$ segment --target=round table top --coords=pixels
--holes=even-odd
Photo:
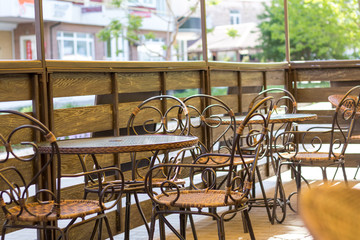
[[[129,136],[109,137],[78,139],[58,141],[59,151],[62,154],[98,154],[117,153],[136,152],[156,150],[161,150],[183,148],[193,146],[198,142],[198,138],[193,136],[162,135],[133,135]],[[39,145],[39,153],[50,153],[51,148],[49,143],[44,143]]]
[[[273,113],[270,118],[270,123],[278,123],[295,122],[299,122],[318,119],[316,114],[302,114],[298,113],[292,114],[291,113],[285,114],[279,114]],[[220,120],[217,118],[211,119],[213,118],[208,118],[207,117],[206,122],[210,124],[218,124]],[[226,125],[230,124],[230,118],[228,117],[222,117],[221,120],[221,124]],[[246,116],[242,116],[235,116],[236,124],[240,124],[244,120]],[[254,117],[248,122],[254,124],[259,123],[261,122],[261,118],[259,117]]]

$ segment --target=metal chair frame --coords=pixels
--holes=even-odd
[[[9,132],[2,131],[0,135],[0,143],[4,148],[3,158],[0,161],[0,165],[10,160],[13,161],[32,162],[38,169],[28,182],[21,172],[14,166],[6,166],[0,169],[0,182],[2,182],[4,187],[0,194],[1,207],[5,214],[5,221],[2,227],[2,239],[5,239],[6,229],[11,228],[26,228],[42,230],[45,239],[51,239],[55,236],[57,231],[60,235],[58,238],[69,239],[69,233],[72,228],[89,222],[95,220],[95,224],[90,238],[94,240],[97,230],[100,239],[102,234],[102,223],[104,220],[110,239],[113,239],[109,222],[104,211],[115,206],[120,199],[124,186],[119,184],[117,187],[117,196],[114,202],[111,206],[105,206],[104,202],[114,196],[114,184],[109,184],[105,186],[99,184],[98,188],[99,196],[98,200],[68,199],[62,199],[61,194],[61,178],[68,178],[95,175],[99,177],[107,171],[116,171],[119,176],[119,179],[123,181],[124,177],[121,171],[115,168],[103,169],[73,174],[65,174],[61,172],[61,156],[60,156],[56,138],[52,132],[43,124],[32,116],[12,110],[0,110],[0,114],[7,114],[12,117],[20,119],[19,125]],[[39,154],[39,143],[40,137],[48,142],[47,144],[51,147],[51,151],[46,157]],[[16,148],[18,142],[30,150],[32,149],[32,153],[26,153],[26,156],[18,155]],[[65,228],[61,228],[57,226],[57,221],[66,219],[71,220]],[[40,186],[40,180],[46,176],[51,179],[51,183]],[[32,186],[36,186],[36,191],[34,196],[30,196],[29,190]],[[37,141],[28,141],[29,135],[37,136]],[[96,216],[85,219],[89,214],[96,214]],[[78,218],[83,219],[75,223]],[[25,130],[29,132],[22,132]]]
[[[246,227],[250,235],[251,239],[255,239],[255,237],[248,212],[248,197],[252,187],[256,167],[260,152],[261,144],[266,137],[271,111],[265,116],[255,111],[264,104],[269,104],[272,110],[272,97],[268,97],[259,102],[248,114],[242,124],[237,128],[235,137],[232,142],[231,154],[211,153],[203,154],[197,157],[193,164],[189,164],[179,163],[175,164],[167,163],[151,166],[151,170],[147,173],[145,181],[146,191],[153,202],[153,208],[149,240],[153,239],[156,217],[164,222],[179,239],[185,239],[186,234],[185,229],[186,229],[185,222],[186,216],[199,215],[197,214],[210,216],[217,221],[218,229],[218,239],[225,239],[224,221],[226,216],[238,212],[242,212],[244,216]],[[244,135],[244,130],[250,120],[254,117],[259,117],[263,120],[262,128],[257,132],[258,136],[258,141],[252,145],[255,149],[254,155],[249,156],[244,156],[241,151],[240,144],[240,136]],[[163,167],[167,167],[177,169],[160,185],[152,185],[152,173]],[[185,168],[189,169],[190,188],[181,188],[172,180]],[[219,168],[228,170],[226,177],[225,190],[217,189],[215,184],[216,172]],[[227,157],[231,160],[222,164],[209,164],[197,163],[200,158],[209,158],[214,157]],[[165,217],[169,214],[179,214],[181,220],[180,232],[177,231]],[[228,210],[221,214],[203,211],[202,208],[216,208],[220,206],[233,206],[233,208]],[[243,168],[241,175],[236,174],[234,163],[234,158],[240,158],[243,163]],[[195,174],[200,174],[202,183],[196,185],[193,180]],[[252,157],[254,160],[252,164],[245,164],[244,157]],[[213,200],[205,201],[201,201],[202,197],[207,197]],[[192,227],[194,238],[197,239],[196,233],[193,225]],[[249,138],[254,136],[247,135]],[[204,189],[200,187],[204,185]],[[250,134],[255,134],[255,131]]]

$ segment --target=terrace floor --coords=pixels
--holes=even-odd
[[[287,208],[287,215],[285,221],[281,224],[277,224],[271,225],[267,218],[266,212],[264,208],[251,208],[250,215],[256,239],[261,240],[301,240],[299,239],[310,240],[313,238],[304,225],[299,215]],[[195,221],[197,233],[200,240],[204,239],[208,240],[217,239],[217,231],[216,222],[211,220],[207,217],[199,216],[195,216]],[[226,239],[233,240],[246,240],[250,239],[249,235],[243,231],[241,216],[238,214],[235,218],[230,221],[225,223]],[[310,182],[311,186],[316,186],[322,184],[321,177],[321,171],[317,168],[311,168],[303,168],[302,173]],[[290,175],[290,170],[282,174],[286,195],[292,192],[296,189],[295,184]],[[147,234],[144,226],[142,226],[131,230],[130,237],[131,240],[143,240],[147,239]],[[347,168],[347,174],[350,187],[360,188],[360,173],[357,180],[353,180],[356,168]],[[268,196],[272,196],[275,186],[275,178],[272,177],[264,181]],[[175,227],[179,228],[178,221],[178,216],[174,215],[167,218],[170,222],[174,223]],[[169,229],[165,229],[167,234],[166,239],[171,240],[178,239]],[[342,174],[339,172],[333,184],[340,184],[342,179]],[[187,230],[187,239],[193,239],[190,226]],[[332,176],[335,170],[328,168],[328,177]],[[123,238],[123,234],[115,235],[115,239],[122,240]],[[158,224],[155,234],[155,239],[159,239]]]

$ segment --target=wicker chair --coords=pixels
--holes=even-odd
[[[249,105],[249,111],[257,103],[268,96],[274,96],[274,114],[295,114],[297,111],[297,103],[295,98],[288,90],[279,88],[274,88],[261,91],[255,98],[253,98]],[[286,214],[286,205],[287,201],[285,198],[285,193],[281,182],[279,183],[278,194],[279,198],[272,199],[266,198],[262,185],[260,185],[261,187],[263,197],[259,199],[253,198],[250,202],[251,207],[266,207],[269,220],[273,225],[276,219],[277,223],[281,223],[285,220]],[[271,165],[274,172],[276,173],[276,169],[278,168],[279,160],[274,152],[275,147],[279,151],[285,150],[281,147],[289,140],[285,138],[279,139],[277,140],[278,145],[276,146],[274,144],[273,140],[279,136],[282,132],[291,130],[294,127],[292,122],[285,122],[281,123],[270,123],[269,135],[264,148],[263,155]],[[252,148],[247,146],[244,140],[243,151],[252,151]],[[268,106],[264,106],[264,108],[259,110],[259,112],[268,113]],[[257,127],[256,124],[249,124],[249,130]],[[270,213],[270,209],[273,205],[277,205],[277,208],[273,208],[272,214]],[[254,188],[251,196],[255,196],[256,192]],[[259,182],[261,183],[261,177],[258,173]],[[277,209],[279,211],[273,211]]]
[[[202,94],[198,94],[186,98],[184,101],[189,111],[190,119],[190,123],[189,134],[193,136],[197,136],[199,139],[198,145],[195,149],[191,151],[194,161],[200,154],[211,153],[222,153],[228,154],[231,152],[232,144],[235,134],[234,130],[236,126],[234,114],[230,107],[220,99],[210,95]],[[231,159],[228,157],[220,157],[214,156],[211,158],[207,158],[197,159],[198,163],[207,164],[224,164]],[[219,188],[224,184],[224,180],[216,186]],[[228,118],[226,124],[223,124],[223,119],[224,117]],[[227,169],[217,169],[217,171],[227,171]],[[238,163],[243,164],[240,160]]]
[[[338,106],[340,102],[343,97],[343,95],[337,94],[333,95],[330,95],[328,98],[329,102],[334,106],[336,107]],[[352,141],[353,140],[360,140],[360,135],[358,134],[351,136]],[[360,106],[358,106],[356,113],[356,118],[359,118],[360,114]],[[357,169],[354,175],[354,179],[356,179],[356,177],[360,168],[360,165],[358,165]],[[351,95],[352,96],[348,96],[348,98],[352,98],[352,99],[356,100],[357,96]],[[339,110],[343,111],[347,108],[344,106]]]
[[[204,94],[197,94],[184,99],[184,102],[187,106],[189,110],[190,120],[190,135],[196,135],[200,140],[197,148],[192,151],[193,157],[195,160],[200,154],[211,153],[231,154],[232,142],[235,136],[236,123],[234,114],[231,108],[219,98]],[[212,156],[211,158],[207,157],[198,159],[197,162],[203,164],[225,164],[230,161],[230,157],[218,156]],[[265,191],[261,180],[260,171],[256,165],[256,174],[259,180],[263,196],[262,200],[266,207],[269,219],[271,219],[270,209],[267,204]],[[241,158],[234,158],[235,171],[242,168],[243,162]],[[216,184],[216,188],[220,188],[226,183],[226,178],[223,178],[223,180]],[[254,160],[252,157],[244,160],[246,164],[252,164]],[[226,172],[229,170],[218,168],[217,172]],[[235,214],[225,219],[229,220],[235,216]]]
[[[0,195],[0,200],[2,209],[5,215],[5,222],[2,228],[2,239],[5,239],[6,230],[9,228],[28,228],[41,230],[44,239],[49,239],[57,234],[58,238],[69,239],[69,233],[72,228],[87,223],[92,220],[96,221],[91,236],[93,240],[97,231],[101,235],[102,223],[104,220],[110,238],[113,239],[109,223],[104,211],[116,205],[120,198],[124,187],[122,184],[117,186],[117,197],[111,206],[105,206],[104,201],[115,195],[110,194],[114,188],[114,184],[109,184],[105,186],[99,184],[98,189],[99,195],[97,200],[69,199],[64,199],[61,195],[61,181],[63,178],[80,177],[86,175],[100,175],[108,171],[116,171],[121,181],[125,180],[122,173],[118,168],[111,168],[104,170],[99,170],[84,172],[77,174],[65,174],[61,172],[61,160],[56,139],[52,132],[40,122],[31,116],[11,110],[1,110],[0,114],[7,114],[9,119],[8,127],[2,129],[0,135],[2,150],[0,163],[2,166],[0,170],[0,180],[2,188]],[[41,139],[46,140],[51,146],[51,153],[43,159],[38,152],[41,146],[36,143]],[[68,220],[68,225],[62,229],[56,224],[61,220]],[[32,165],[35,172],[29,178],[29,167],[24,168],[23,164]],[[52,181],[41,181],[47,177]],[[33,193],[34,185],[36,185],[35,193]],[[91,214],[95,214],[95,216],[87,216]],[[21,165],[16,162],[21,161]]]
[[[347,178],[345,168],[345,153],[350,140],[354,131],[355,122],[360,99],[360,86],[356,86],[348,91],[339,102],[335,110],[331,127],[312,127],[304,131],[288,131],[281,133],[275,141],[282,138],[286,138],[290,141],[285,143],[280,151],[276,151],[282,161],[278,169],[277,176],[278,180],[276,185],[276,189],[279,188],[279,182],[281,182],[281,167],[288,164],[295,173],[295,178],[297,186],[297,192],[291,193],[287,201],[291,202],[291,197],[300,191],[301,187],[301,179],[309,186],[308,182],[301,174],[301,166],[311,166],[320,167],[322,171],[323,182],[327,182],[327,167],[334,166],[342,169],[344,181],[347,182]],[[323,139],[330,139],[329,149],[323,145],[324,141]],[[300,143],[289,140],[295,140],[299,139]],[[275,193],[275,199],[277,196],[277,190]],[[358,96],[356,97],[350,97],[348,96]],[[286,151],[283,151],[285,147]],[[334,176],[335,179],[336,172]]]
[[[345,240],[354,240],[359,239],[360,233],[360,208],[357,207],[360,197],[360,189],[354,189],[341,185],[334,186],[326,185],[305,190],[301,193],[299,203],[299,212],[306,226],[315,239],[320,240],[336,240],[340,239]]]
[[[168,95],[161,95],[148,98],[138,105],[134,109],[130,115],[127,125],[127,135],[155,134],[164,134],[183,135],[187,134],[189,125],[189,120],[187,108],[181,100],[175,97]],[[123,191],[126,197],[124,229],[124,239],[130,239],[131,196],[133,196],[139,213],[148,232],[149,228],[145,215],[141,207],[138,197],[138,193],[145,193],[144,186],[144,178],[151,162],[171,162],[173,158],[169,152],[164,152],[155,151],[146,153],[142,152],[140,154],[132,153],[130,155],[131,161],[130,166],[125,164],[121,167],[123,171],[131,170],[130,179],[126,179],[126,183]],[[98,193],[97,190],[98,183],[97,179],[87,179],[85,186],[85,198],[90,193]],[[161,183],[163,179],[166,179],[167,169],[161,169],[152,181]],[[105,176],[101,178],[103,186],[109,183],[116,183],[119,179],[113,179],[115,175]],[[95,156],[91,156],[97,170],[104,167],[97,161]],[[181,185],[185,183],[183,179],[178,179],[176,183]],[[85,170],[87,165],[84,159],[80,159]]]
[[[227,215],[236,212],[243,212],[246,223],[247,230],[249,231],[251,239],[255,239],[248,212],[248,197],[253,183],[256,166],[260,152],[261,145],[264,140],[267,133],[268,123],[270,117],[271,111],[265,116],[256,113],[256,110],[266,104],[272,105],[272,98],[268,97],[257,104],[248,114],[246,118],[237,129],[235,137],[233,141],[230,155],[219,153],[208,153],[198,156],[194,163],[190,164],[181,163],[175,164],[160,164],[155,166],[147,173],[145,181],[146,190],[153,202],[153,212],[151,222],[151,231],[149,239],[153,239],[156,218],[158,218],[166,224],[179,239],[185,239],[185,227],[184,216],[197,214],[209,216],[217,221],[219,239],[225,239],[224,220]],[[262,118],[262,128],[257,131],[258,141],[253,144],[254,151],[252,164],[245,164],[246,157],[239,152],[240,146],[240,137],[244,134],[244,130],[250,120],[256,116]],[[158,184],[152,185],[153,174],[165,167],[173,169],[167,179],[159,186]],[[227,169],[226,182],[224,188],[218,190],[215,185],[216,169]],[[167,214],[179,214],[181,218],[180,233],[176,230],[166,218]],[[182,188],[174,182],[180,173],[189,173],[189,186]],[[211,158],[214,157],[223,157],[231,159],[221,164],[204,164],[203,158]],[[243,168],[241,174],[236,174],[234,162],[235,158],[241,159]],[[231,207],[219,216],[218,211],[214,212],[204,211],[205,208]],[[251,132],[252,136],[247,137],[252,137],[256,132]],[[201,182],[195,182],[197,178]]]

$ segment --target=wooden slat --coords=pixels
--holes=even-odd
[[[65,173],[72,174],[82,172],[83,170],[81,166],[80,161],[77,155],[76,155],[65,154],[61,156],[62,164],[62,172]],[[114,164],[114,159],[113,155],[109,154],[97,154],[96,157],[101,167],[113,166]],[[86,159],[86,162],[87,170],[93,170],[94,164],[90,155],[81,155],[81,157]]]
[[[227,95],[223,96],[216,96],[223,101],[236,113],[238,108],[238,102],[237,100],[238,96],[236,95]]]
[[[303,123],[309,124],[307,123],[316,124],[331,124],[334,112],[334,110],[299,110],[296,112],[303,114],[317,114],[317,119],[315,120],[305,122]]]
[[[161,69],[164,71],[178,70],[185,69],[207,69],[205,62],[201,61],[174,62],[167,61],[163,62],[152,62],[130,61],[75,61],[53,60],[46,60],[46,64],[49,71],[56,71],[65,70],[74,72],[89,69],[95,69],[98,71],[111,71],[115,72],[118,70],[124,69],[122,70],[130,69],[134,72],[144,70],[149,72],[153,71],[157,69]]]
[[[297,89],[297,99],[296,99],[299,103],[304,102],[311,102],[309,103],[318,102],[328,102],[328,96],[335,94],[342,94],[346,93],[349,89],[349,87],[338,87],[334,88],[320,88],[322,89],[317,88],[313,88]],[[318,94],[320,90],[321,94]]]
[[[83,133],[101,131],[108,130],[113,128],[112,113],[112,109],[111,105],[97,105],[99,106],[81,107],[72,108],[64,109],[59,109],[54,111],[54,127],[53,131],[56,136],[65,136]]]
[[[218,62],[212,61],[207,63],[211,70],[215,69],[218,70],[218,69],[223,70],[239,70],[244,71],[244,70],[248,71],[265,70],[271,71],[272,70],[287,69],[289,68],[289,64],[285,62],[273,63],[244,63],[242,62],[238,63]]]
[[[345,68],[343,69],[315,69],[297,70],[298,72],[298,80],[301,81],[352,81],[356,81],[360,80],[360,69],[358,68]]]
[[[259,94],[256,93],[252,93],[248,94],[242,94],[242,108],[244,112],[248,112],[250,102]]]
[[[119,93],[132,93],[141,92],[160,91],[160,75],[161,74],[152,72],[146,73],[139,73],[133,72],[135,73],[118,73],[117,75],[117,79],[119,86]]]
[[[31,89],[31,75],[29,74],[0,74],[0,101],[11,101],[28,100],[32,100]]]
[[[237,72],[233,71],[227,71],[213,70],[215,71],[211,71],[211,86],[214,87],[233,86],[237,86]]]
[[[241,72],[242,87],[251,86],[262,86],[263,84],[263,76],[262,72]]]
[[[111,78],[109,73],[73,73],[65,72],[63,73],[53,73],[51,77],[53,81],[53,89],[54,97],[79,96],[88,95],[92,95],[111,94]]]
[[[189,71],[187,72],[169,72],[167,73],[166,82],[166,86],[167,90],[188,89],[196,88],[200,88],[200,72],[198,71]]]
[[[285,85],[285,78],[284,71],[268,71],[270,72],[266,72],[266,77],[267,85]]]
[[[31,124],[31,121],[15,115],[11,114],[6,114],[4,115],[0,115],[0,133],[5,137],[7,137],[10,133],[12,131],[16,128],[23,125]],[[11,142],[12,144],[16,144],[22,141],[29,141],[34,140],[34,137],[31,130],[29,129],[23,129],[25,130],[21,130],[16,134],[12,137]]]
[[[10,159],[4,163],[1,163],[1,169],[12,166],[19,170],[23,176],[27,184],[30,180],[31,180],[34,175],[33,174],[33,166],[34,162],[33,161],[25,162],[18,160],[14,158],[12,158]],[[0,189],[8,189],[7,185],[6,185],[2,179],[0,179]],[[22,186],[20,180],[19,182],[19,178],[14,174],[14,178],[8,180],[12,180],[17,182],[16,183],[20,185],[20,187]],[[9,177],[11,176],[6,176]]]
[[[129,118],[131,114],[135,108],[136,107],[142,102],[140,101],[138,102],[120,103],[119,106],[119,120],[120,128],[126,128]]]

